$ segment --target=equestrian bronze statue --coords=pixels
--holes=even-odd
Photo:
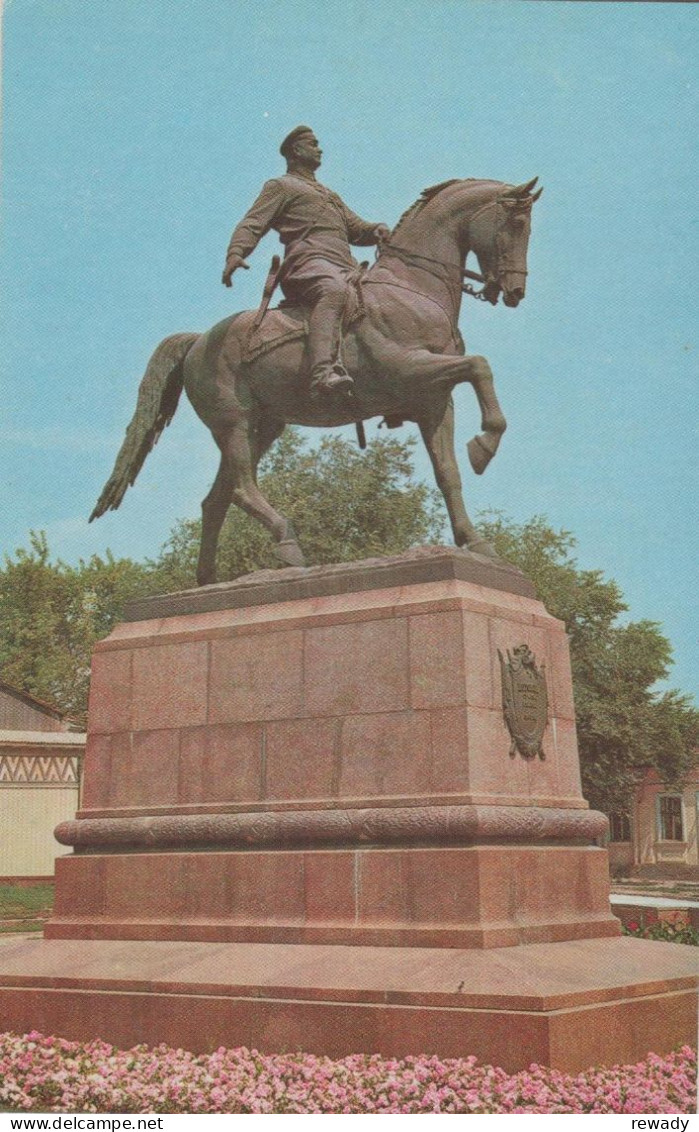
[[[473,552],[495,558],[493,549],[475,530],[465,510],[454,446],[453,387],[466,381],[473,386],[481,413],[481,432],[466,446],[473,470],[480,475],[496,452],[506,424],[495,394],[492,371],[485,357],[467,355],[457,326],[463,292],[475,293],[463,279],[476,277],[484,283],[478,297],[495,305],[501,295],[507,307],[516,307],[525,295],[527,249],[536,180],[516,186],[492,180],[450,180],[424,190],[388,236],[381,225],[366,225],[367,242],[381,244],[376,262],[361,275],[352,261],[341,264],[343,293],[340,316],[321,343],[333,342],[336,357],[322,358],[312,332],[313,316],[324,299],[313,285],[295,290],[293,267],[281,274],[288,301],[276,308],[233,314],[203,334],[183,333],[166,338],[153,353],[140,387],[137,406],[111,475],[90,519],[118,506],[159,436],[174,415],[183,388],[220,449],[221,463],[214,483],[202,506],[202,534],[196,581],[201,585],[214,583],[216,550],[222,524],[232,501],[262,523],[270,533],[283,564],[303,567],[304,558],[291,523],[271,506],[257,486],[256,471],[260,459],[287,424],[329,428],[382,416],[391,426],[406,421],[417,422],[448,510],[455,543]],[[323,382],[311,388],[321,362],[339,366],[336,376],[351,375],[352,384]],[[465,269],[469,252],[477,256],[480,274]],[[282,213],[266,219],[284,235]],[[344,245],[358,235],[347,218]],[[244,264],[228,259],[223,281],[233,269]],[[309,269],[323,271],[321,253]],[[287,244],[287,259],[297,243],[292,237]],[[338,318],[335,306],[329,320]]]

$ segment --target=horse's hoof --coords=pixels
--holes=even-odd
[[[467,443],[467,451],[470,463],[474,472],[479,475],[483,474],[494,454],[480,436],[475,436]]]
[[[476,539],[466,544],[466,549],[470,552],[489,558],[495,561],[501,561],[500,557],[491,543],[484,539]]]
[[[298,543],[293,539],[284,539],[274,546],[274,552],[276,557],[280,559],[285,565],[295,567],[302,567],[306,565],[304,556]]]

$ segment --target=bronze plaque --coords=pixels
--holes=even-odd
[[[537,667],[535,657],[526,643],[507,651],[507,660],[498,649],[501,669],[504,718],[511,736],[510,756],[514,757],[517,750],[526,759],[545,758],[542,741],[548,718],[548,700],[545,676],[545,666]]]

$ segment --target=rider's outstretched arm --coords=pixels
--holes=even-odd
[[[262,237],[270,230],[284,196],[283,189],[278,180],[273,179],[266,182],[262,190],[252,206],[234,230],[229,243],[226,259],[226,267],[234,259],[243,259],[253,251]]]

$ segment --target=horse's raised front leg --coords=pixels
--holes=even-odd
[[[454,450],[454,415],[453,400],[450,394],[448,397],[433,401],[426,413],[417,419],[418,424],[434,470],[435,478],[444,498],[451,524],[455,543],[477,553],[497,559],[494,549],[476,530],[468,517],[463,501],[461,481]]]
[[[277,544],[275,552],[287,566],[304,566],[304,559],[291,523],[271,506],[259,490],[255,481],[256,459],[275,437],[258,431],[258,438],[251,440],[249,420],[243,418],[227,432],[216,437],[221,453],[221,463],[213,486],[202,505],[202,533],[197,574],[197,585],[212,584],[216,579],[215,559],[219,536],[228,508],[232,502],[263,524],[269,531]]]
[[[481,413],[481,433],[472,438],[467,447],[470,462],[476,474],[482,474],[497,450],[507,424],[495,394],[492,370],[486,358],[481,356],[441,355],[424,350],[415,350],[401,356],[397,350],[394,359],[413,382],[420,383],[429,395],[433,389],[436,397],[441,386],[469,382],[475,390]]]
[[[497,451],[502,435],[506,429],[507,423],[501,409],[495,392],[493,374],[487,359],[481,356],[473,356],[463,359],[471,364],[471,373],[468,379],[472,384],[477,397],[481,413],[481,434],[475,436],[467,443],[467,451],[472,468],[478,474],[482,474]]]

